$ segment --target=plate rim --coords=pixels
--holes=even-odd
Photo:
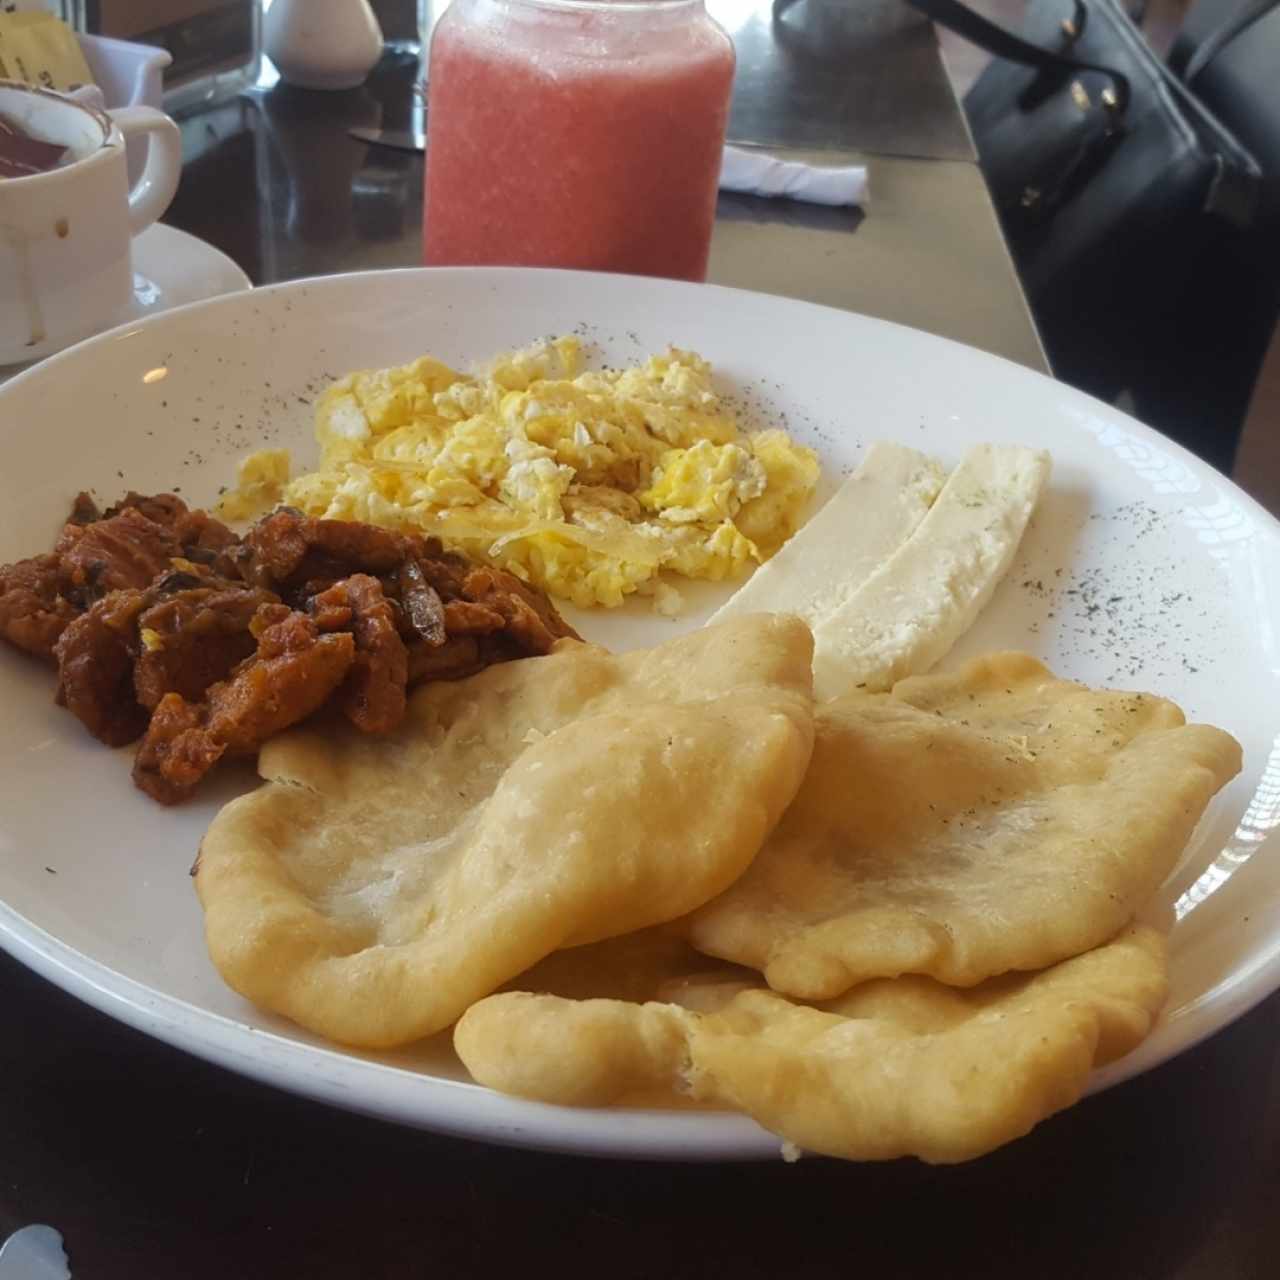
[[[0,950],[71,997],[134,1030],[213,1065],[274,1088],[349,1111],[367,1114],[416,1130],[525,1149],[616,1159],[673,1160],[690,1163],[745,1162],[781,1158],[783,1141],[742,1114],[709,1109],[613,1108],[576,1108],[506,1096],[476,1083],[417,1073],[399,1065],[348,1054],[339,1047],[303,1043],[269,1029],[256,1028],[146,986],[73,948],[0,901]],[[337,1076],[353,1068],[396,1083],[393,1101],[416,1089],[481,1099],[494,1117],[481,1127],[473,1116],[451,1120],[446,1104],[416,1110],[390,1105],[366,1105],[346,1097]],[[704,1125],[709,1132],[697,1135],[645,1136],[641,1126],[647,1121],[681,1126]],[[243,1034],[269,1047],[275,1061],[240,1052]],[[541,1131],[533,1119],[553,1113],[570,1122],[570,1130]],[[285,1078],[279,1068],[318,1061],[335,1073],[304,1072]]]

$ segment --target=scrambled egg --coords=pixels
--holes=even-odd
[[[350,374],[325,391],[316,408],[320,466],[289,481],[287,453],[264,450],[241,463],[238,488],[222,500],[222,513],[242,519],[280,500],[315,516],[365,521],[434,535],[582,607],[618,605],[631,593],[651,594],[664,613],[678,610],[679,595],[658,577],[664,569],[693,578],[722,580],[771,555],[795,530],[818,477],[817,457],[778,429],[745,434],[712,386],[710,365],[694,353],[674,349],[632,368],[585,372],[580,342],[568,336],[499,356],[478,376],[463,375],[427,356],[402,367]]]

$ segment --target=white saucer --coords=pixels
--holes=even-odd
[[[122,323],[130,323],[178,306],[252,288],[251,280],[232,259],[205,241],[173,227],[157,223],[138,236],[133,244],[134,296],[132,307]],[[0,366],[0,383],[38,362],[30,362]],[[42,359],[63,348],[57,347],[43,354]]]
[[[135,320],[181,305],[252,288],[250,278],[231,258],[198,237],[158,222],[137,238],[133,246]]]

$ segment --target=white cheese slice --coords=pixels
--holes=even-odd
[[[900,678],[928,671],[970,627],[1009,568],[1050,471],[1049,454],[1021,447],[988,444],[973,449],[953,474],[912,536],[847,598],[813,627],[815,643],[815,696],[825,700],[861,686],[872,692],[888,689]]]
[[[806,525],[757,571],[711,619],[712,623],[749,612],[796,613],[813,626],[838,612],[842,605],[914,531],[941,490],[946,474],[940,463],[912,449],[889,442],[873,444],[862,464]]]

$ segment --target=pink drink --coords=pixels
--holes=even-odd
[[[435,30],[430,59],[424,247],[426,263],[557,266],[705,280],[734,63],[733,45],[696,0],[669,0],[665,3],[565,3],[561,0],[455,0]]]

